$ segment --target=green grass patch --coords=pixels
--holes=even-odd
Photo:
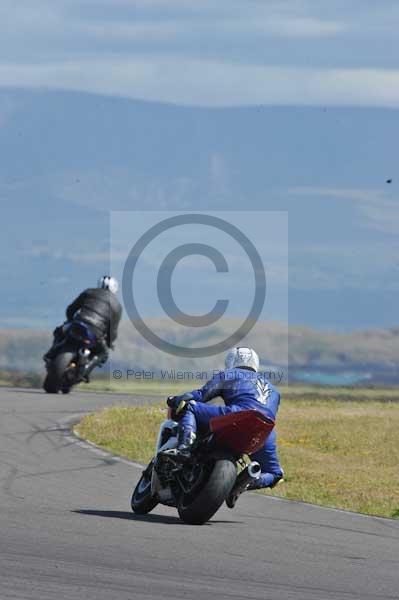
[[[157,396],[165,398],[170,395],[176,395],[190,389],[190,382],[192,388],[192,382],[168,381],[151,380],[147,381],[121,381],[105,378],[93,378],[89,384],[84,386],[84,391],[99,392],[109,392],[119,394],[132,394],[142,396]]]
[[[280,458],[286,473],[286,482],[267,494],[374,515],[399,518],[399,482],[398,478],[399,456],[398,432],[399,428],[399,404],[388,402],[365,402],[330,399],[328,403],[323,399],[315,400],[291,399],[282,400],[277,429]],[[113,452],[146,464],[152,456],[160,422],[165,418],[164,405],[135,408],[121,406],[109,408],[85,417],[75,429],[79,435]]]
[[[287,386],[277,386],[285,400],[326,400],[392,402],[399,402],[399,389],[388,387],[358,387],[354,386],[342,387],[291,384]],[[195,382],[190,380],[181,381],[177,380],[126,380],[121,381],[106,377],[94,377],[90,384],[80,387],[85,391],[118,393],[123,394],[132,394],[146,396],[158,396],[163,399],[170,395],[175,395],[195,388]],[[202,382],[197,382],[199,388]]]
[[[114,406],[84,417],[80,423],[74,428],[76,434],[112,452],[143,463],[147,463],[153,455],[158,431],[160,423],[166,418],[166,410],[163,404],[157,406],[133,407]]]
[[[399,483],[397,475],[399,462],[399,446],[397,442],[397,429],[399,425],[399,405],[395,403],[355,402],[332,401],[328,403],[312,400],[284,403],[279,417],[278,428],[280,454],[283,465],[287,472],[286,483],[275,493],[285,497],[370,514],[391,517],[399,517]]]

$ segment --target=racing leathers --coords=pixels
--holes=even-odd
[[[201,388],[184,395],[185,400],[189,399],[179,421],[179,447],[189,447],[195,438],[197,429],[204,431],[208,430],[210,420],[215,417],[250,409],[256,409],[275,421],[279,407],[280,395],[276,388],[267,380],[263,374],[244,368],[234,368],[218,372]],[[251,455],[251,459],[259,462],[261,469],[261,476],[251,485],[251,489],[257,488],[272,487],[283,477],[283,471],[279,462],[276,443],[276,432],[272,430],[261,449]],[[223,399],[225,406],[208,405],[205,403],[219,396]],[[176,406],[179,402],[181,397],[176,397]]]
[[[88,288],[79,295],[66,309],[66,315],[68,322],[76,318],[88,324],[98,338],[104,338],[107,346],[111,347],[116,340],[118,328],[122,312],[122,308],[116,296],[109,289],[95,288]]]
[[[66,313],[67,323],[76,319],[85,323],[89,326],[92,332],[96,335],[97,343],[94,356],[86,366],[85,373],[86,380],[88,380],[89,374],[96,366],[100,366],[106,362],[108,358],[108,348],[112,348],[117,336],[118,326],[121,318],[122,308],[116,296],[109,289],[95,288],[88,288],[81,293],[66,309]],[[54,338],[53,346],[44,357],[45,360],[51,360],[55,355],[57,345],[64,339],[64,326],[62,325],[53,330]]]

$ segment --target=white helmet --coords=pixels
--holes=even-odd
[[[109,289],[112,293],[116,293],[117,292],[119,287],[118,282],[116,279],[111,276],[106,275],[108,276],[102,276],[98,281],[98,288]]]
[[[226,369],[237,368],[247,368],[257,372],[259,368],[259,358],[257,354],[253,349],[246,347],[238,347],[230,350],[227,355],[225,361]]]

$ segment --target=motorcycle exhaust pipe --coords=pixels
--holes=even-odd
[[[260,478],[261,472],[261,468],[259,462],[253,461],[239,473],[233,488],[233,496],[237,499],[240,494],[244,492],[249,484],[255,481]]]
[[[257,461],[253,461],[248,465],[247,470],[248,474],[251,479],[259,479],[259,478],[261,474],[261,469],[260,465]]]

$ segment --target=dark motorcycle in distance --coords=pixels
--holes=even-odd
[[[169,411],[168,419],[161,424],[154,457],[144,471],[132,495],[131,504],[133,512],[140,514],[147,514],[156,507],[158,503],[176,508],[182,521],[189,524],[203,524],[211,518],[228,498],[236,482],[237,493],[242,492],[250,481],[260,476],[260,466],[255,461],[247,465],[243,456],[252,454],[261,448],[274,426],[275,422],[256,410],[246,410],[211,419],[209,431],[199,436],[193,446],[190,458],[182,464],[172,456],[162,453],[166,450],[177,447],[177,435],[178,423],[170,418],[171,412]]]
[[[48,393],[57,393],[60,391],[65,394],[69,393],[73,386],[85,380],[86,367],[95,355],[94,351],[98,340],[87,324],[78,320],[75,320],[64,325],[63,337],[61,341],[56,344],[54,357],[46,360],[46,364],[47,374],[43,384],[43,389]]]

